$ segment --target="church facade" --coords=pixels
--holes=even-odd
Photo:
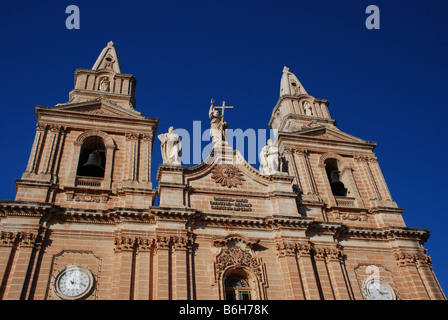
[[[329,112],[329,101],[310,96],[294,74],[285,66],[281,80],[279,99],[273,110],[269,126],[279,131],[276,141],[270,141],[260,156],[263,168],[255,169],[225,139],[225,124],[218,109],[210,107],[214,147],[207,161],[192,167],[183,166],[179,160],[181,143],[171,130],[160,138],[163,143],[164,164],[158,164],[157,176],[158,188],[154,189],[151,178],[153,145],[157,135],[158,119],[146,117],[135,109],[135,77],[122,73],[114,44],[110,42],[101,53],[92,69],[78,69],[75,73],[75,85],[69,96],[69,102],[51,107],[36,106],[37,128],[27,166],[21,178],[16,181],[16,200],[0,202],[0,300],[51,300],[158,300],[177,299],[200,300],[343,300],[446,299],[433,271],[431,261],[423,245],[429,236],[429,230],[406,227],[401,210],[392,198],[373,150],[377,144],[340,132]]]

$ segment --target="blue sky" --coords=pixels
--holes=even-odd
[[[283,66],[287,65],[297,76],[310,95],[330,101],[330,112],[342,131],[366,140],[379,142],[375,152],[393,197],[400,207],[405,208],[404,217],[407,226],[432,230],[431,236],[425,246],[433,260],[435,272],[444,290],[448,290],[447,232],[448,214],[441,201],[447,197],[446,148],[448,107],[446,100],[448,43],[446,18],[448,3],[440,0],[414,1],[345,0],[335,1],[228,1],[203,0],[199,1],[1,1],[0,9],[1,110],[0,141],[3,155],[0,159],[0,199],[15,199],[15,179],[19,179],[26,166],[35,132],[35,105],[51,106],[68,101],[68,92],[73,89],[74,71],[78,68],[91,68],[99,54],[110,39],[115,43],[124,73],[133,74],[137,79],[137,109],[146,116],[160,118],[158,133],[166,132],[169,126],[191,130],[194,121],[202,121],[204,127],[209,124],[208,113],[211,98],[236,107],[225,115],[230,128],[268,129],[268,122],[279,95],[279,87]],[[372,3],[380,8],[381,30],[367,30],[365,8]],[[65,8],[73,3],[80,8],[80,30],[67,30]],[[161,159],[157,140],[153,157],[153,183]]]

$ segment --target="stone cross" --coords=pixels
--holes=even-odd
[[[231,106],[227,106],[225,105],[225,101],[223,101],[223,105],[221,106],[219,106],[215,107],[214,105],[214,101],[213,99],[211,100],[212,106],[216,109],[222,109],[222,117],[224,120],[224,113],[225,109],[232,109],[235,107]]]

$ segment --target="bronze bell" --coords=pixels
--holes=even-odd
[[[95,150],[90,153],[87,160],[85,164],[82,165],[82,173],[81,175],[85,176],[100,177],[104,175],[104,169],[101,165],[101,157],[99,152]]]
[[[98,151],[95,151],[91,152],[86,163],[83,166],[83,167],[90,166],[98,167],[103,170],[105,169],[101,166],[101,159],[100,155]]]
[[[339,171],[337,170],[332,170],[330,173],[330,183],[333,183],[340,182],[339,177]]]
[[[347,194],[347,190],[344,185],[339,179],[339,171],[337,170],[332,170],[330,173],[330,184],[332,191],[333,195],[340,196],[346,196]]]

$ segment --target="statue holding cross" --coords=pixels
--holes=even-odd
[[[224,100],[222,106],[214,106],[214,101],[212,98],[210,108],[209,115],[211,122],[210,134],[212,138],[212,141],[214,144],[220,141],[225,141],[226,137],[226,130],[228,126],[227,122],[224,121],[224,113],[225,109],[233,109],[233,106],[226,106]],[[219,110],[220,108],[222,111],[222,116]]]

